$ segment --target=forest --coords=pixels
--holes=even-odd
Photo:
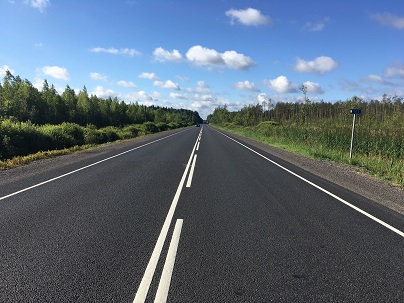
[[[311,157],[331,160],[355,165],[368,172],[372,173],[404,188],[404,105],[402,97],[390,96],[384,94],[381,100],[374,100],[366,101],[356,96],[346,101],[330,102],[313,102],[306,98],[306,102],[286,103],[281,101],[274,104],[270,100],[261,104],[250,105],[231,113],[226,106],[218,107],[208,118],[209,122],[221,127],[264,142],[298,152]],[[361,114],[356,116],[353,151],[353,157],[349,159],[350,146],[353,121],[353,116],[350,111],[352,109],[361,109]]]
[[[145,106],[137,103],[129,104],[112,97],[105,99],[93,95],[89,96],[85,86],[77,93],[67,85],[63,93],[59,94],[56,89],[45,80],[41,91],[34,87],[30,81],[21,79],[7,71],[0,86],[0,161],[47,150],[68,148],[76,145],[95,144],[130,138],[145,134],[192,125],[203,121],[196,111],[155,106]]]

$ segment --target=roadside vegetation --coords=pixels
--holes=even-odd
[[[144,106],[137,103],[128,104],[115,98],[103,99],[93,95],[89,96],[85,87],[77,93],[68,86],[60,96],[53,85],[49,87],[45,79],[41,92],[37,89],[27,80],[23,80],[18,76],[14,77],[8,70],[0,87],[0,169],[5,169],[36,160],[89,148],[104,143],[133,138],[162,131],[184,127],[203,122],[197,112],[184,109],[177,109],[154,106]]]
[[[279,102],[274,106],[267,103],[247,106],[236,112],[229,112],[226,106],[216,108],[213,114],[208,117],[209,122],[223,129],[312,158],[325,159],[337,162],[355,165],[357,170],[372,174],[404,189],[404,104],[402,98],[384,95],[382,101],[374,100],[367,102],[355,96],[350,100],[332,103],[326,102],[312,102],[306,98],[306,103],[285,103]],[[352,160],[349,156],[353,117],[350,113],[350,109],[362,109],[362,115],[357,115]]]

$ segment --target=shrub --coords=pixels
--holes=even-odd
[[[147,134],[151,134],[155,133],[159,131],[157,125],[156,127],[155,123],[151,122],[145,122],[144,124],[143,122],[143,127],[146,135]]]

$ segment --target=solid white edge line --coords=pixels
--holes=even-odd
[[[141,148],[146,146],[157,142],[186,131],[187,130],[183,130],[181,131],[170,135],[150,142],[123,152],[96,162],[80,168],[64,174],[50,179],[34,185],[15,192],[4,196],[0,197],[0,201],[5,199],[16,195],[29,190],[43,185],[59,179],[75,173],[88,168],[109,160]]]
[[[197,158],[197,154],[195,154],[194,157],[190,172],[188,178],[187,182],[186,187],[191,187],[191,185],[193,177],[196,161]]]
[[[404,237],[404,232],[403,232],[396,228],[383,221],[372,215],[352,204],[334,194],[319,186],[299,175],[268,158],[247,146],[236,140],[217,130],[214,130],[226,137],[246,148],[282,169],[316,188],[351,208],[364,215],[374,221],[389,229],[399,235]]]
[[[166,259],[162,274],[154,302],[157,303],[165,303],[167,300],[170,285],[174,266],[178,247],[180,238],[181,231],[183,223],[183,219],[177,219],[174,230],[172,238],[170,244]]]
[[[184,185],[187,173],[194,155],[195,150],[197,142],[196,140],[187,164],[181,179],[169,210],[168,212],[162,228],[151,256],[136,294],[133,303],[142,303],[145,301],[159,258],[172,220],[182,189]]]

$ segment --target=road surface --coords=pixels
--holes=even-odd
[[[0,266],[0,302],[298,302],[401,302],[404,297],[404,217],[359,195],[322,179],[271,155],[231,138],[206,124],[172,133],[159,134],[142,141],[134,140],[129,147],[112,149],[107,152],[89,157],[79,157],[65,165],[53,165],[51,160],[46,168],[29,173],[20,170],[0,173]]]

